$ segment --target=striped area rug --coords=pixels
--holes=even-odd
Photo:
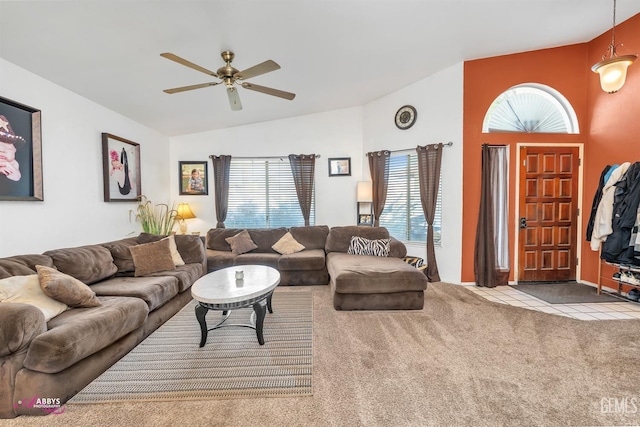
[[[255,330],[242,327],[227,327],[209,331],[207,344],[199,349],[200,330],[194,311],[196,301],[191,302],[129,353],[69,401],[74,404],[124,401],[199,400],[223,398],[278,397],[312,395],[312,293],[308,291],[275,291],[272,302],[274,313],[267,313],[264,324],[265,345],[260,346],[257,341]],[[251,307],[233,311],[226,323],[248,323],[252,311]],[[221,318],[221,311],[208,311],[207,323],[210,328]]]

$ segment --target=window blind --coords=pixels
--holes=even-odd
[[[427,225],[422,208],[420,197],[419,176],[417,154],[400,154],[391,156],[389,167],[389,179],[387,197],[384,209],[380,219],[380,225],[388,229],[390,234],[398,240],[426,242]],[[441,243],[442,193],[442,176],[440,178],[434,222],[434,242],[437,246]]]
[[[277,159],[260,160],[240,159],[236,160],[232,158],[230,166],[230,182],[227,218],[224,224],[230,228],[263,228],[304,226],[304,219],[300,209],[289,161]],[[310,215],[310,224],[315,224],[315,188]]]

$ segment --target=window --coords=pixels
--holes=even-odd
[[[567,99],[559,92],[549,86],[532,83],[528,83],[512,87],[496,98],[489,108],[485,116],[483,127],[483,133],[501,132],[548,133],[558,133],[575,134],[579,133],[577,117],[573,108]]]
[[[232,159],[230,167],[230,182],[227,217],[224,224],[230,228],[262,228],[303,226],[304,222],[297,196],[290,165],[288,159],[251,160],[241,159],[236,160]],[[310,216],[310,224],[315,224],[315,196],[312,204]]]
[[[409,241],[426,242],[427,224],[424,215],[420,198],[419,178],[417,154],[391,155],[389,167],[389,182],[386,203],[380,219],[380,225],[388,229],[390,234],[398,240]],[[442,189],[442,178],[440,178],[440,184],[438,192],[436,211],[434,221],[434,243],[439,246],[441,241]]]

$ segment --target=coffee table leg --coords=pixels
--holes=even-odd
[[[208,308],[202,306],[198,304],[195,308],[195,313],[201,329],[201,338],[200,347],[204,346],[207,340],[208,331],[206,323],[206,313],[208,312]]]
[[[273,313],[272,304],[272,299],[273,291],[272,294],[271,292],[267,298],[267,306],[269,313]]]
[[[263,300],[253,304],[253,308],[256,315],[256,334],[260,345],[264,345],[263,329],[263,325],[266,314],[266,304]]]

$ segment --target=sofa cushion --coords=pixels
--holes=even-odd
[[[342,227],[332,227],[326,239],[325,250],[327,253],[332,252],[340,252],[347,253],[351,240],[352,236],[358,236],[370,239],[389,239],[389,234],[387,228],[382,227],[344,226]]]
[[[150,312],[161,306],[178,294],[178,278],[170,276],[158,276],[154,277],[147,276],[143,277],[117,277],[95,284],[91,286],[98,296],[117,296],[136,297],[142,299],[146,302]]]
[[[37,254],[33,254],[29,255],[22,255],[3,258],[0,258],[0,279],[20,275],[24,276],[29,275],[36,274],[35,265],[44,265],[49,267],[53,267],[53,260],[49,256]]]
[[[318,226],[308,226],[292,227],[288,230],[294,238],[308,250],[311,249],[324,249],[327,236],[329,232],[329,227],[325,225]]]
[[[280,256],[277,265],[277,269],[283,271],[305,271],[320,270],[325,268],[325,256],[324,249],[313,249],[300,252]]]
[[[239,233],[231,237],[226,238],[227,243],[230,245],[232,253],[237,255],[246,253],[252,251],[258,247],[251,238],[247,230],[244,230]]]
[[[65,311],[69,306],[46,295],[40,286],[39,279],[37,274],[33,274],[26,276],[14,276],[0,280],[0,303],[17,303],[30,304],[41,310],[44,315],[46,321],[47,321]]]
[[[177,249],[181,257],[185,264],[194,263],[202,263],[205,258],[204,245],[200,237],[195,235],[177,235],[173,235]],[[168,236],[160,235],[156,235],[142,232],[137,239],[138,243],[148,243],[161,240]],[[226,243],[226,250],[230,250],[230,247]]]
[[[110,250],[100,245],[85,246],[70,248],[52,250],[44,253],[52,258],[54,266],[60,271],[73,277],[89,285],[113,276],[117,273],[118,268],[114,263]]]
[[[175,269],[174,261],[171,255],[169,240],[162,239],[156,242],[146,243],[130,247],[135,266],[135,276],[144,276],[155,272],[173,270]]]
[[[278,228],[250,229],[248,231],[253,241],[257,246],[256,252],[271,253],[277,253],[271,248],[275,243],[287,233],[287,229],[283,227]]]
[[[206,242],[206,248],[208,249],[222,251],[231,251],[231,248],[229,244],[226,240],[228,237],[232,237],[242,231],[242,229],[232,229],[218,228],[214,228],[207,231]]]
[[[169,244],[170,253],[175,267],[180,266],[181,266],[185,264],[185,263],[180,254],[177,247],[174,235],[170,235],[160,240],[168,240]]]
[[[46,373],[56,373],[61,371],[92,354],[112,344],[129,333],[141,327],[144,323],[148,314],[148,309],[144,301],[137,298],[112,298],[106,297],[101,299],[101,306],[89,308],[73,308],[51,320],[48,324],[49,330],[35,337],[30,345],[23,365],[31,370]]]
[[[206,250],[207,262],[207,271],[209,272],[232,266],[235,264],[236,255],[229,251],[208,249]]]
[[[38,275],[40,286],[46,295],[71,307],[95,307],[101,305],[99,300],[89,286],[80,281],[53,268],[44,266],[37,265],[36,268]]]
[[[191,263],[178,266],[174,270],[168,271],[163,271],[150,274],[149,277],[157,277],[168,276],[175,277],[178,281],[178,291],[182,292],[191,287],[194,282],[203,275],[203,265],[200,263]]]
[[[31,304],[15,303],[5,303],[0,305],[0,357],[25,353],[33,339],[38,335],[47,331],[47,327],[44,315],[41,310]]]
[[[427,278],[422,272],[404,262],[400,258],[351,255],[343,253],[333,252],[327,254],[327,266],[331,280],[331,285],[335,292],[342,293],[389,293],[409,291],[421,291],[427,288]]]
[[[279,258],[282,256],[274,252],[275,253],[271,253],[249,252],[251,253],[242,254],[235,257],[234,265],[249,265],[249,264],[270,266],[277,269]]]
[[[347,253],[355,255],[363,255],[387,257],[389,255],[390,245],[390,239],[376,239],[372,240],[357,236],[353,236],[350,243]]]
[[[306,248],[296,240],[293,237],[290,232],[286,232],[272,247],[275,251],[283,255],[296,253],[301,251]]]
[[[114,263],[118,268],[118,273],[123,273],[136,271],[132,256],[129,248],[138,244],[136,236],[115,241],[100,244],[110,250]]]

